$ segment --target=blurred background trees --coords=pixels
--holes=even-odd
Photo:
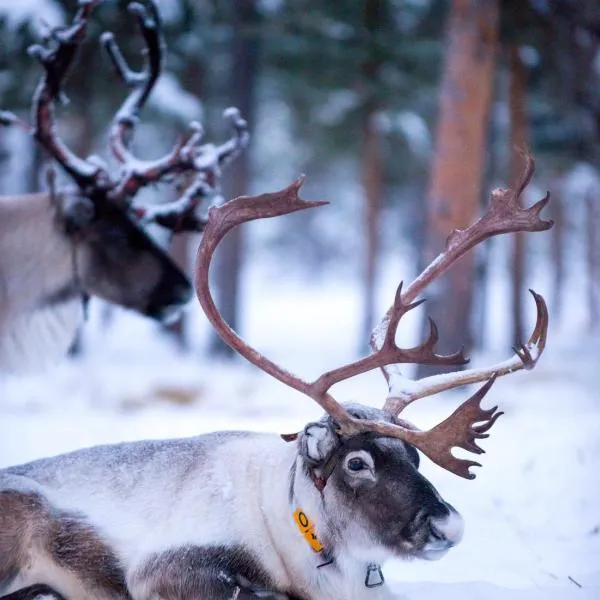
[[[304,214],[290,226],[284,221],[275,224],[260,244],[286,272],[295,270],[308,281],[341,273],[356,278],[362,289],[363,318],[356,326],[357,349],[364,350],[377,313],[376,299],[382,271],[400,260],[415,270],[441,251],[449,230],[463,227],[475,219],[493,186],[511,184],[521,170],[517,148],[530,148],[537,160],[537,181],[553,193],[551,244],[535,239],[514,238],[512,247],[492,247],[506,262],[511,285],[502,289],[513,319],[509,341],[524,334],[524,284],[533,272],[543,269],[553,286],[553,317],[559,317],[564,294],[572,289],[572,256],[581,257],[578,282],[590,325],[600,326],[600,187],[597,170],[600,163],[600,3],[576,0],[343,0],[333,3],[310,0],[162,0],[168,49],[166,71],[145,116],[137,142],[142,156],[160,155],[192,118],[203,121],[211,140],[225,135],[219,113],[227,106],[236,104],[250,121],[251,147],[224,175],[225,196],[276,189],[303,172],[308,173],[305,196],[332,200],[328,214]],[[112,30],[133,65],[141,45],[123,1],[105,0],[98,9],[85,53],[68,86],[70,105],[60,114],[66,140],[82,155],[104,151],[107,124],[126,94],[97,43],[101,31]],[[29,0],[0,13],[0,107],[26,115],[40,69],[26,54],[26,47],[44,33],[44,20],[53,23],[76,10],[74,0]],[[447,350],[480,344],[490,286],[490,249],[462,262],[449,278],[429,293],[428,312],[437,319]],[[4,193],[40,190],[43,159],[23,135],[5,129],[0,132],[0,191]],[[241,273],[249,248],[243,234],[231,237],[219,257],[215,283],[224,315],[238,329],[244,298]],[[172,249],[179,263],[188,267],[197,241],[180,237]],[[169,327],[181,349],[187,348],[185,322]],[[212,353],[225,351],[216,339],[208,345]]]

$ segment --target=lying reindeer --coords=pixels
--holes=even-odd
[[[487,213],[467,229],[451,234],[446,250],[405,289],[400,286],[393,305],[372,336],[372,355],[323,374],[311,384],[297,377],[258,353],[229,328],[215,307],[208,285],[210,262],[220,240],[233,227],[252,220],[277,216],[324,204],[299,199],[300,181],[277,193],[238,198],[211,209],[196,261],[196,290],[202,308],[225,342],[263,371],[315,400],[327,412],[321,420],[307,424],[299,434],[281,436],[238,431],[214,433],[187,439],[136,442],[89,448],[0,471],[0,591],[2,600],[29,600],[34,598],[114,600],[226,600],[260,598],[307,600],[380,600],[392,598],[380,566],[389,557],[437,559],[462,540],[463,520],[419,471],[419,450],[444,469],[466,478],[474,477],[469,468],[479,463],[451,455],[455,446],[476,454],[484,451],[477,445],[501,414],[496,407],[482,410],[480,403],[496,377],[535,366],[546,343],[548,316],[544,298],[534,293],[538,321],[528,343],[517,348],[516,356],[498,365],[414,381],[404,378],[394,365],[399,363],[464,364],[463,352],[444,356],[436,353],[437,330],[432,322],[430,338],[416,348],[400,349],[394,339],[400,318],[419,304],[414,298],[473,246],[498,233],[546,230],[551,224],[538,217],[548,197],[525,210],[518,201],[533,172],[533,161],[529,158],[524,178],[515,190],[494,190]],[[465,383],[487,382],[442,423],[424,432],[399,417],[401,410],[415,400]],[[390,393],[382,409],[340,404],[328,393],[333,384],[376,368],[384,370]]]
[[[70,68],[85,37],[89,17],[96,2],[82,2],[80,11],[71,26],[53,30],[48,47],[34,46],[30,52],[44,65],[45,73],[36,92],[33,105],[33,127],[29,126],[10,113],[0,113],[0,124],[20,126],[29,132],[58,163],[75,184],[75,190],[0,198],[0,372],[18,369],[65,353],[83,319],[85,299],[91,294],[159,320],[165,320],[181,309],[192,297],[192,288],[186,276],[140,226],[140,216],[145,223],[156,222],[174,232],[185,230],[201,231],[205,220],[195,215],[200,199],[212,198],[217,194],[220,171],[247,143],[246,123],[233,108],[226,112],[236,134],[221,146],[201,145],[202,133],[198,125],[187,142],[181,142],[165,157],[151,161],[141,161],[131,154],[129,146],[137,120],[160,74],[164,46],[158,11],[153,3],[148,10],[136,4],[132,5],[147,45],[145,70],[136,74],[129,69],[110,34],[105,34],[103,42],[119,74],[132,90],[113,120],[110,133],[110,146],[119,166],[118,174],[110,174],[107,166],[96,158],[83,160],[74,155],[57,136],[54,118],[54,103],[62,98],[62,88]],[[196,178],[177,202],[157,207],[131,206],[141,188],[192,173]]]

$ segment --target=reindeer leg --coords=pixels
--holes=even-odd
[[[206,546],[186,546],[151,555],[128,577],[128,587],[132,597],[138,600],[150,600],[157,597],[166,598],[170,600],[251,600],[260,598],[275,600],[293,600],[287,595],[274,591],[271,579],[255,558],[244,547]]]
[[[44,584],[35,584],[21,589],[4,596],[0,596],[0,600],[66,600],[64,597],[49,586]]]

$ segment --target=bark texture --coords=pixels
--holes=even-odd
[[[259,51],[259,39],[257,35],[259,16],[256,0],[234,0],[232,4],[233,26],[233,46],[230,94],[231,104],[241,110],[243,116],[248,122],[251,132],[253,122]],[[239,331],[240,295],[240,282],[243,247],[242,228],[237,228],[224,239],[216,256],[215,272],[216,294],[220,312],[234,330]],[[251,179],[250,150],[245,150],[228,169],[224,184],[225,198],[234,198],[248,193]],[[217,334],[213,333],[210,343],[210,353],[231,357],[235,353],[225,345]]]
[[[453,0],[450,9],[446,44],[447,50],[439,104],[439,113],[435,145],[426,200],[427,226],[423,263],[429,262],[444,249],[447,237],[452,230],[466,227],[478,217],[486,159],[486,143],[497,53],[499,12],[497,0]],[[463,259],[429,291],[427,310],[439,325],[441,337],[439,347],[441,351],[453,351],[462,346],[469,350],[473,340],[471,322],[475,261],[471,253]],[[433,373],[432,367],[420,366],[419,376]]]
[[[588,291],[589,321],[591,330],[598,330],[600,327],[600,191],[596,185],[593,189],[590,189],[586,196],[587,220],[587,245],[588,279]]]
[[[381,142],[376,120],[379,108],[377,99],[374,94],[381,62],[374,45],[362,66],[362,89],[366,93],[362,125],[361,176],[364,195],[365,235],[365,247],[363,281],[363,315],[361,333],[361,352],[368,346],[371,331],[375,322],[375,292],[379,251],[379,225],[383,174]],[[383,17],[383,0],[367,0],[365,4],[363,20],[366,29],[373,37]]]
[[[523,161],[520,151],[525,151],[528,146],[526,107],[526,70],[520,55],[519,45],[512,43],[509,49],[509,99],[510,131],[509,135],[510,175],[511,187],[516,185],[522,173]],[[525,295],[524,281],[525,273],[525,233],[517,232],[512,237],[511,276],[511,301],[513,322],[512,329],[512,342],[515,344],[523,340],[524,330],[524,320],[523,303]]]

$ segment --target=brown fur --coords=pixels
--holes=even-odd
[[[141,599],[160,597],[165,600],[228,600],[235,597],[239,600],[262,597],[267,598],[287,598],[287,600],[301,600],[298,598],[269,591],[273,584],[268,574],[249,552],[238,546],[195,546],[191,545],[152,555],[134,575],[131,582],[132,588]]]
[[[55,512],[38,494],[9,491],[0,492],[0,589],[5,588],[20,574],[24,574],[38,562],[50,562],[68,575],[68,579],[80,582],[82,590],[94,590],[94,596],[124,600],[130,598],[126,588],[122,569],[117,558],[93,528],[77,515]],[[43,584],[51,582],[40,581],[35,583]]]
[[[5,491],[0,493],[0,589],[6,585],[16,576],[17,572],[27,567],[28,561],[27,548],[31,547],[34,536],[34,524],[39,518],[43,511],[39,497],[33,494],[25,494],[15,491]]]

